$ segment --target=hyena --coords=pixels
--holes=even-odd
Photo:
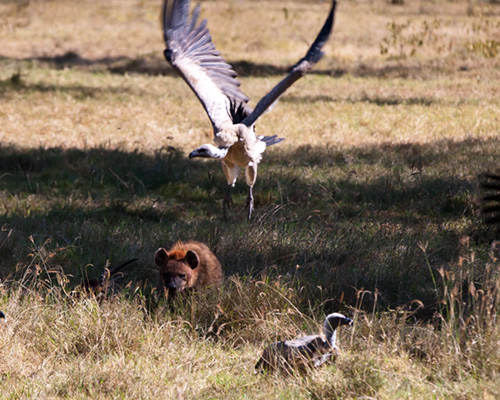
[[[204,287],[218,287],[222,284],[223,274],[221,266],[216,257],[208,247],[203,243],[195,241],[189,241],[185,242],[179,241],[168,251],[163,248],[159,248],[156,252],[155,257],[155,261],[159,268],[159,288],[168,292],[169,297],[190,288],[197,289]]]

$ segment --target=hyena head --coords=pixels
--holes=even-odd
[[[160,282],[164,289],[168,291],[169,297],[177,292],[180,292],[192,286],[193,274],[193,270],[197,268],[199,264],[199,258],[196,252],[189,250],[183,254],[177,251],[174,251],[169,254],[164,248],[159,248],[155,255],[155,261],[159,268],[159,276]]]

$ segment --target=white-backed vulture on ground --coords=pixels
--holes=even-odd
[[[318,367],[333,359],[338,353],[338,348],[336,342],[336,329],[343,325],[352,325],[354,321],[338,313],[334,313],[327,316],[324,322],[323,328],[324,338],[319,335],[311,335],[288,341],[280,341],[272,344],[265,348],[261,357],[255,367],[257,371],[286,370],[291,371],[296,370],[304,372],[309,368]]]

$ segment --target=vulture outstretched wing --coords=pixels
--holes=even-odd
[[[322,48],[328,39],[332,30],[336,5],[336,1],[333,0],[332,7],[327,19],[316,39],[309,49],[305,56],[294,66],[286,77],[281,81],[266,95],[260,100],[249,116],[244,119],[242,123],[249,127],[254,124],[257,119],[296,81],[312,69],[317,62],[322,58],[323,54]]]
[[[237,74],[227,62],[223,59],[215,48],[205,20],[197,24],[200,8],[199,4],[195,9],[189,22],[189,0],[165,0],[163,7],[163,26],[166,49],[164,53],[167,60],[189,85],[204,107],[213,125],[214,133],[218,132],[225,126],[232,125],[234,120],[241,120],[251,112],[245,107],[248,99],[239,88],[240,84],[236,78]]]

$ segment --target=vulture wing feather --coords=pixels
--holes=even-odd
[[[322,58],[323,54],[322,48],[328,39],[332,30],[336,5],[336,0],[333,0],[332,7],[327,19],[316,39],[309,49],[305,56],[294,66],[286,77],[280,82],[266,95],[260,100],[253,111],[242,123],[248,126],[253,125],[258,118],[296,81],[312,69],[317,62]]]
[[[197,26],[197,21],[199,14],[199,5],[193,12],[191,20],[189,22],[189,0],[165,0],[163,8],[163,25],[166,48],[164,53],[167,60],[187,83],[199,99],[207,113],[212,123],[214,134],[220,131],[225,126],[232,125],[235,117],[241,118],[241,116],[234,115],[233,110],[245,109],[247,115],[251,112],[245,106],[249,100],[239,88],[240,84],[236,78],[237,74],[232,68],[219,54],[215,48],[205,20]]]

